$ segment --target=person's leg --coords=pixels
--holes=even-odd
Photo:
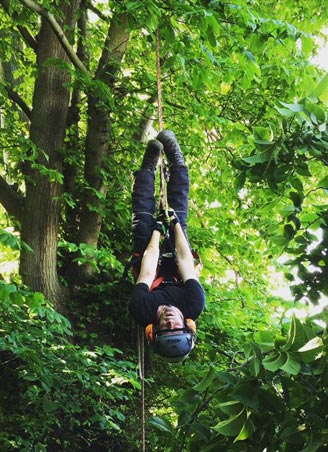
[[[176,166],[172,165],[170,169],[170,175],[167,187],[168,204],[176,213],[179,219],[182,228],[186,235],[187,225],[188,208],[189,182],[189,174],[187,166]]]
[[[163,144],[165,153],[167,157],[170,166],[169,175],[169,180],[167,186],[168,203],[170,208],[174,209],[178,217],[183,230],[186,235],[188,210],[188,198],[190,185],[188,168],[184,164],[184,159],[178,142],[173,132],[168,130],[166,130],[159,133],[157,139]]]
[[[152,171],[145,169],[141,169],[135,172],[132,194],[132,209],[133,213],[132,216],[133,246],[133,252],[142,255],[150,239],[155,222],[154,216],[153,216],[155,209],[154,186],[155,176]]]
[[[132,220],[133,242],[133,249],[134,255],[142,256],[148,244],[155,224],[154,211],[155,213],[155,200],[154,196],[155,186],[155,171],[162,147],[161,143],[156,140],[151,140],[148,144],[146,151],[144,155],[140,170],[136,171],[134,181],[132,192],[132,207],[133,215]]]

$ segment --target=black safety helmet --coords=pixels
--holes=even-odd
[[[155,330],[154,338],[153,342],[154,346],[154,351],[164,358],[167,362],[177,362],[184,361],[188,356],[194,346],[195,335],[191,329],[185,324],[184,328],[180,328],[168,330]]]

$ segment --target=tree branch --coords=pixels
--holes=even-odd
[[[35,51],[36,51],[37,45],[37,41],[29,32],[26,28],[20,25],[17,25],[17,28],[22,36],[27,45],[28,45]],[[9,5],[9,1],[7,0],[0,0],[0,4],[3,8],[6,13],[10,16]],[[11,16],[15,19],[16,15],[15,13]]]
[[[12,187],[14,186],[9,185],[4,178],[0,174],[0,202],[8,213],[10,215],[14,217],[19,221],[21,221],[23,208],[23,203],[24,199],[23,196],[18,193],[19,192]]]
[[[91,1],[88,1],[86,4],[87,8],[89,9],[101,19],[106,22],[107,20],[108,22],[108,17],[105,16],[99,9],[94,6],[93,6]]]
[[[72,46],[71,46],[62,29],[52,14],[48,11],[43,8],[32,0],[20,0],[24,5],[30,9],[36,12],[45,19],[52,29],[65,51],[74,66],[79,69],[84,73],[88,74],[88,70],[81,61],[76,54]]]
[[[31,120],[31,111],[27,105],[21,97],[12,89],[8,87],[7,86],[6,90],[10,99],[18,105],[25,114],[29,120],[30,118]]]

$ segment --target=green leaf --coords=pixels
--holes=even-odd
[[[315,337],[310,340],[304,345],[296,352],[297,354],[296,356],[302,361],[308,363],[315,360],[316,359],[320,356],[323,349],[323,342],[321,338],[319,337]]]
[[[225,420],[220,422],[212,428],[216,431],[225,436],[234,436],[239,435],[244,425],[247,418],[246,408],[244,407],[239,413],[233,416],[232,416]]]
[[[164,431],[168,433],[173,433],[173,429],[170,423],[169,423],[165,420],[157,416],[155,416],[149,419],[149,423],[160,430]]]
[[[279,246],[284,246],[288,244],[289,240],[289,239],[282,235],[274,235],[276,236],[272,236],[270,239],[271,242]]]
[[[286,362],[288,357],[286,352],[274,352],[264,358],[262,362],[264,368],[269,371],[274,372],[282,368],[282,367]]]
[[[195,386],[194,387],[193,389],[196,391],[203,391],[209,387],[212,383],[215,377],[215,369],[212,367],[211,366],[207,374],[202,381]]]
[[[235,400],[231,400],[224,402],[220,403],[217,405],[222,412],[228,415],[235,415],[239,413],[242,408],[242,404],[239,401]]]
[[[326,74],[323,78],[318,84],[312,92],[310,96],[310,97],[314,97],[318,98],[323,102],[327,102],[328,100],[328,74]]]
[[[232,373],[224,371],[222,371],[217,373],[217,377],[221,382],[226,383],[231,385],[235,384],[237,379],[236,378]]]
[[[275,333],[268,331],[261,331],[256,333],[255,332],[254,339],[255,341],[259,346],[262,351],[265,352],[271,351],[275,346]]]
[[[303,111],[304,107],[302,104],[297,103],[291,104],[285,103],[281,101],[280,102],[286,109],[291,111],[291,112],[295,113]]]
[[[273,136],[273,132],[271,128],[269,127],[254,127],[253,132],[254,139],[259,141],[262,142],[271,142],[272,144]]]
[[[295,165],[295,169],[298,174],[305,176],[312,176],[311,171],[310,173],[308,165],[305,161],[304,163],[297,163],[299,164]]]
[[[246,421],[241,430],[238,436],[235,438],[234,443],[238,441],[242,441],[247,439],[248,438],[254,433],[255,429],[255,427],[249,416],[248,416]]]
[[[242,159],[244,161],[251,164],[262,163],[264,163],[270,161],[272,157],[273,153],[273,149],[269,149],[259,153],[252,156],[246,157]],[[272,145],[272,143],[268,143],[270,144],[271,147]]]
[[[302,449],[302,452],[317,452],[325,442],[325,440],[323,439],[312,439],[304,449]]]
[[[4,230],[0,229],[0,243],[4,245],[5,246],[7,246],[13,250],[20,250],[20,243],[18,238],[14,235]]]
[[[296,177],[291,177],[288,179],[293,188],[298,192],[302,192],[301,193],[304,191],[303,184],[300,178]]]
[[[326,119],[326,114],[324,110],[322,108],[315,104],[311,102],[306,102],[305,106],[305,110],[310,116],[312,121],[316,124],[321,124],[325,123]]]
[[[293,116],[295,113],[291,110],[286,108],[282,108],[276,107],[276,109],[282,116],[287,117]]]
[[[23,306],[23,305],[25,302],[25,300],[22,294],[21,293],[16,291],[17,292],[12,292],[10,295],[10,299],[11,299],[13,303],[19,306]]]
[[[326,176],[322,178],[318,183],[318,188],[321,188],[328,189],[328,176]]]
[[[294,316],[293,315],[289,329],[287,343],[280,349],[283,351],[295,351],[302,347],[305,343],[306,341],[306,337],[304,328],[300,321]]]
[[[236,400],[237,400],[247,407],[250,407],[254,409],[257,409],[257,400],[255,396],[255,395],[257,391],[257,387],[256,383],[252,382],[245,382],[241,381],[236,385],[235,385],[234,389],[231,395]]]
[[[182,400],[188,404],[194,404],[198,403],[201,399],[200,395],[192,388],[189,388],[182,393],[181,400]]]
[[[287,359],[284,365],[280,367],[282,368],[281,369],[288,373],[292,375],[297,375],[299,372],[301,368],[301,366],[300,362],[299,362],[292,357],[294,356],[290,353],[287,353]]]
[[[301,193],[297,192],[291,192],[290,191],[289,196],[293,202],[294,206],[296,207],[300,207],[302,205],[303,199],[303,195],[301,191]]]
[[[249,364],[249,368],[252,376],[258,376],[261,368],[260,361],[258,358],[254,357],[253,356]]]
[[[307,56],[310,56],[314,46],[314,43],[312,38],[306,36],[302,36],[301,40],[302,48],[303,53]]]

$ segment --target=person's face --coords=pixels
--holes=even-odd
[[[164,305],[159,305],[157,312],[158,326],[159,330],[167,329],[184,328],[184,318],[182,313],[177,307]]]

